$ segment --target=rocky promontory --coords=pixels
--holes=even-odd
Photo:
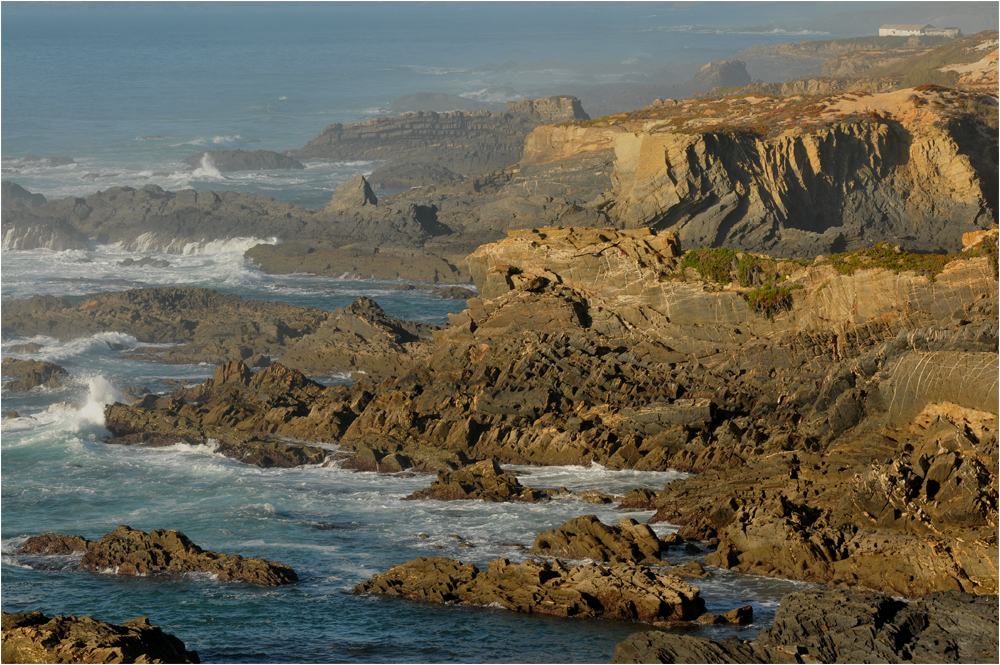
[[[512,165],[520,159],[525,136],[537,125],[588,118],[576,98],[559,96],[543,99],[528,99],[507,103],[505,111],[492,113],[487,110],[443,112],[424,111],[348,125],[331,124],[301,149],[290,152],[291,156],[301,159],[320,158],[334,160],[381,160],[428,163],[467,175],[477,175]]]
[[[80,553],[84,554],[77,569],[98,572],[112,571],[116,574],[129,576],[163,574],[208,573],[223,581],[236,581],[267,586],[278,586],[298,581],[295,571],[282,563],[203,550],[178,531],[159,529],[148,533],[122,525],[98,541],[90,541],[81,537],[51,533],[29,538],[16,555],[31,557]]]
[[[815,589],[791,594],[782,599],[772,627],[761,631],[755,641],[743,641],[735,637],[714,641],[689,635],[658,631],[634,634],[617,645],[612,663],[845,663],[868,662],[903,663],[994,663],[998,656],[998,630],[997,599],[961,593],[934,593],[910,603],[877,593],[836,590]]]
[[[561,616],[606,618],[639,621],[664,626],[697,618],[705,609],[698,589],[674,577],[656,575],[649,568],[623,565],[603,566],[592,564],[567,568],[557,561],[539,563],[530,559],[516,565],[505,558],[491,561],[486,571],[451,559],[422,557],[393,568],[355,587],[351,593],[384,595],[428,602],[483,606],[491,605],[514,611]]]
[[[51,619],[40,612],[12,613],[3,612],[0,651],[4,663],[200,663],[195,651],[187,651],[183,642],[174,636],[163,632],[160,627],[151,625],[147,617],[138,617],[119,625],[102,622],[86,616],[82,617],[59,615]]]

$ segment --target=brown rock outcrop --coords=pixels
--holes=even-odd
[[[83,551],[84,555],[78,569],[99,572],[111,571],[119,575],[181,574],[194,572],[209,573],[225,581],[237,581],[267,586],[278,586],[298,581],[297,576],[292,568],[277,562],[203,550],[178,531],[158,529],[147,533],[122,525],[99,541],[88,541],[79,536],[52,534],[29,538],[17,555],[62,554]]]
[[[647,568],[623,565],[604,567],[595,564],[566,568],[557,561],[541,563],[529,560],[516,565],[504,558],[491,562],[487,571],[481,571],[474,565],[443,558],[422,558],[392,568],[353,588],[355,594],[371,593],[431,602],[484,606],[493,604],[515,611],[565,616],[613,618],[665,625],[675,622],[693,620],[705,610],[697,589],[676,578],[657,576]]]
[[[603,562],[626,563],[660,563],[659,554],[664,548],[660,540],[648,525],[639,523],[630,518],[623,518],[618,526],[602,524],[595,515],[586,515],[570,520],[555,529],[551,529],[538,535],[531,548],[532,553],[541,555],[571,559],[590,559]]]
[[[438,473],[438,479],[432,482],[430,487],[424,490],[419,490],[408,496],[406,500],[482,500],[492,502],[519,501],[533,503],[549,498],[546,492],[522,486],[516,478],[505,473],[494,460],[486,460],[457,470],[443,470]]]
[[[8,357],[3,359],[0,374],[6,377],[17,377],[3,384],[3,390],[27,391],[39,386],[56,387],[65,382],[69,377],[69,373],[62,367],[51,362],[30,360],[16,359]]]
[[[16,613],[3,612],[0,651],[4,663],[200,663],[195,651],[187,651],[183,642],[174,636],[163,632],[160,627],[151,625],[147,617],[139,617],[126,622],[122,625],[110,624],[87,617],[64,616],[60,615],[50,619],[40,612]]]

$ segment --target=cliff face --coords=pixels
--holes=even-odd
[[[535,127],[544,124],[583,119],[588,117],[575,97],[553,97],[545,99],[529,99],[508,103],[505,111],[501,113],[455,111],[451,113],[420,112],[348,125],[332,124],[303,148],[291,153],[298,158],[320,158],[338,160],[353,160],[358,159],[431,162],[461,174],[479,174],[508,166],[517,162],[522,154],[525,136]]]
[[[622,228],[650,227],[675,231],[686,246],[727,246],[801,256],[855,249],[884,239],[918,251],[959,250],[963,233],[987,227],[996,220],[997,190],[996,130],[977,116],[961,111],[971,99],[956,92],[909,90],[875,96],[828,98],[810,108],[786,101],[780,110],[769,108],[757,114],[764,119],[782,113],[783,123],[735,125],[700,130],[680,120],[647,122],[640,130],[616,135],[612,217]],[[707,112],[697,104],[688,105],[688,118]],[[794,126],[816,118],[814,126]],[[724,120],[716,110],[707,116]]]

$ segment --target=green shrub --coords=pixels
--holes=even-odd
[[[752,290],[743,295],[751,310],[758,314],[765,315],[772,321],[776,313],[791,310],[793,302],[791,291],[804,288],[802,285],[794,285],[790,287],[782,287],[768,286]]]

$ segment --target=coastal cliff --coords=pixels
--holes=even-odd
[[[751,97],[699,100],[649,107],[637,112],[562,128],[541,128],[527,140],[531,159],[569,154],[575,144],[582,153],[614,142],[613,186],[600,206],[618,228],[651,228],[676,232],[685,246],[727,246],[803,258],[836,251],[855,250],[885,239],[913,251],[956,252],[964,233],[987,228],[996,221],[997,181],[995,101],[957,91],[930,87],[873,95],[783,98]],[[562,145],[552,139],[557,131],[565,135]]]

